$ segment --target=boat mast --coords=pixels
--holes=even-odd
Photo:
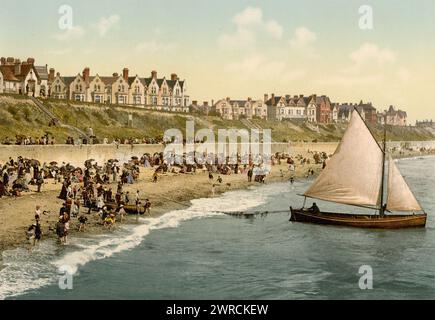
[[[381,186],[380,195],[380,206],[379,213],[381,217],[383,217],[385,213],[384,206],[384,188],[385,174],[385,170],[386,150],[386,144],[387,124],[387,116],[385,113],[384,120],[384,130],[383,147],[382,172]]]

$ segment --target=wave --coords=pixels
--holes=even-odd
[[[28,291],[55,283],[58,278],[58,270],[62,268],[73,274],[77,272],[80,267],[92,261],[104,259],[123,251],[130,250],[139,245],[142,241],[151,231],[166,228],[177,228],[181,222],[194,219],[221,215],[225,212],[247,210],[264,204],[269,196],[285,190],[279,183],[276,187],[272,185],[228,192],[218,197],[212,198],[204,198],[192,200],[190,208],[171,211],[157,218],[139,218],[139,225],[122,225],[114,232],[109,235],[102,235],[84,238],[73,237],[68,246],[60,247],[53,241],[43,241],[38,248],[30,252],[26,249],[21,248],[5,251],[3,255],[4,268],[0,272],[0,299],[20,295]]]

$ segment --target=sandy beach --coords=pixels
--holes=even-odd
[[[141,199],[149,198],[152,204],[151,216],[156,217],[170,211],[189,206],[190,200],[199,198],[212,197],[212,184],[215,184],[215,195],[232,190],[240,189],[259,184],[258,182],[248,182],[246,174],[240,174],[222,175],[223,180],[222,184],[216,183],[217,173],[214,177],[214,181],[210,181],[206,171],[198,171],[194,174],[179,174],[169,173],[159,175],[157,184],[152,182],[153,168],[142,168],[137,183],[124,185],[124,190],[134,194],[139,190]],[[0,199],[0,251],[18,246],[29,246],[25,233],[27,229],[34,221],[34,213],[36,205],[40,205],[42,210],[50,212],[41,216],[41,222],[44,239],[57,237],[53,229],[58,217],[58,213],[63,201],[57,198],[61,188],[61,183],[55,184],[52,179],[47,179],[43,185],[41,193],[36,193],[36,187],[31,186],[31,191],[18,198],[6,197]],[[308,164],[302,165],[298,164],[295,171],[290,171],[288,166],[284,161],[279,165],[274,165],[271,172],[266,178],[265,183],[288,181],[292,175],[296,179],[306,179],[308,170],[313,169],[316,176],[321,170],[322,165]],[[88,221],[84,234],[97,234],[109,231],[101,225],[101,221],[96,212],[88,215]],[[74,237],[77,232],[78,224],[77,218],[73,218],[70,227],[70,237]],[[409,151],[395,157],[409,157],[422,156],[421,152],[413,152]],[[124,223],[135,223],[136,217],[131,214]],[[298,150],[298,154],[311,158],[312,154]],[[319,152],[325,151],[330,154],[332,150],[315,150]],[[112,189],[116,190],[116,184],[111,184]]]

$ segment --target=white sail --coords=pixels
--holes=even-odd
[[[422,211],[422,209],[400,172],[391,156],[390,155],[389,162],[388,192],[387,209],[391,211]]]
[[[335,153],[325,168],[310,188],[305,192],[305,196],[333,202],[352,205],[379,206],[379,197],[382,178],[383,153],[379,146],[362,120],[357,111],[353,111],[350,123]]]

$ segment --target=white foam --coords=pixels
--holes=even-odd
[[[187,209],[171,211],[157,218],[139,218],[139,225],[123,225],[116,231],[108,235],[96,236],[89,238],[71,238],[70,244],[63,249],[68,252],[58,259],[59,248],[54,242],[44,241],[37,252],[29,252],[23,248],[4,252],[3,257],[5,268],[0,271],[0,299],[21,294],[27,291],[54,283],[58,275],[57,270],[61,267],[68,267],[71,272],[76,273],[80,267],[92,261],[106,258],[123,251],[130,250],[139,245],[144,238],[153,230],[178,227],[181,222],[193,219],[222,215],[222,212],[247,210],[266,203],[268,197],[279,192],[286,192],[281,184],[246,190],[240,190],[228,192],[218,197],[191,200],[191,206]]]

